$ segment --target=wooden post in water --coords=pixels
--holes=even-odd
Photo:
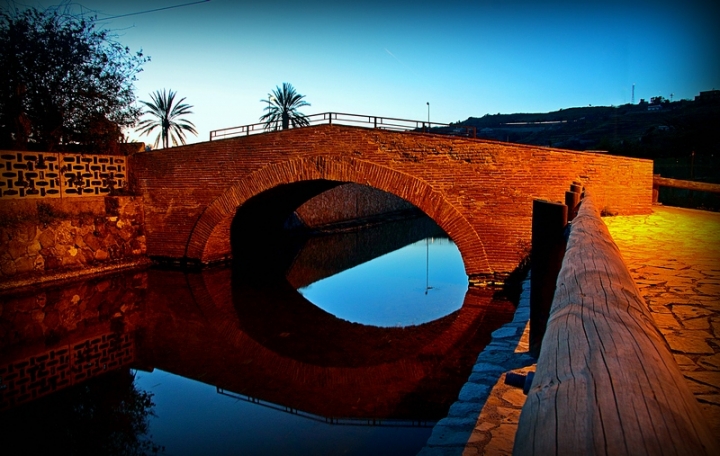
[[[568,209],[565,204],[541,200],[533,200],[532,229],[531,278],[530,313],[530,353],[537,357],[539,353],[555,290],[555,284],[562,262],[566,245],[565,230],[567,223]]]

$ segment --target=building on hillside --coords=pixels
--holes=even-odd
[[[700,94],[695,97],[695,101],[706,103],[707,102],[720,102],[720,90],[714,90],[700,92]]]

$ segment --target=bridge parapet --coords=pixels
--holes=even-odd
[[[306,116],[310,126],[327,124],[328,125],[344,125],[387,130],[391,131],[436,133],[457,136],[476,137],[476,128],[468,126],[458,126],[442,123],[377,116],[330,112],[326,112]],[[246,125],[210,131],[210,141],[271,132],[276,130],[268,127],[268,123],[257,123]]]

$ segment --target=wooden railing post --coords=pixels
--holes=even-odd
[[[570,222],[574,219],[577,214],[577,212],[581,198],[582,186],[578,184],[571,184],[571,190],[565,193],[565,204],[568,208],[568,222]]]
[[[555,284],[562,262],[566,245],[565,236],[568,211],[565,204],[540,200],[533,200],[532,227],[531,280],[530,313],[530,353],[536,357],[539,353],[541,344],[544,334],[555,290]]]
[[[657,204],[659,200],[659,191],[660,185],[657,179],[661,176],[658,174],[654,174],[653,177],[652,199],[652,204]]]

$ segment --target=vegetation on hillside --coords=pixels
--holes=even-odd
[[[452,127],[467,126],[475,127],[478,137],[487,139],[576,150],[586,150],[605,151],[611,154],[652,159],[656,161],[656,172],[668,177],[699,180],[711,182],[720,182],[720,100],[712,96],[705,100],[683,100],[672,102],[656,96],[651,103],[644,102],[610,107],[584,107],[564,109],[547,113],[527,113],[487,115],[480,118],[472,117],[457,123]]]
[[[643,100],[638,104],[629,104],[618,106],[580,107],[565,109],[547,113],[524,113],[487,115],[454,123],[448,129],[461,132],[460,127],[474,127],[479,138],[584,151],[602,151],[610,154],[650,159],[654,160],[654,172],[665,177],[720,183],[720,94],[717,90],[704,93],[694,100],[683,100],[672,102],[662,97],[653,97],[649,103]],[[720,197],[716,194],[675,189],[661,188],[661,200],[668,204],[720,209]]]

